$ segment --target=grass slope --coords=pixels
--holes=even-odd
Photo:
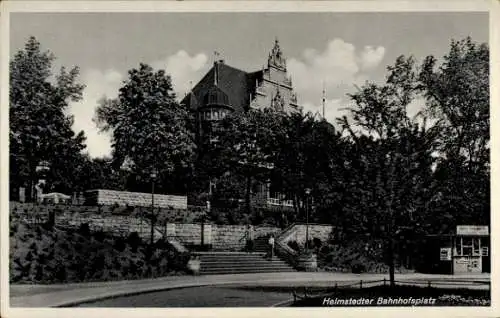
[[[169,275],[181,273],[188,259],[188,255],[179,255],[167,244],[159,241],[156,245],[154,253],[148,263],[148,248],[134,232],[126,238],[114,237],[108,234],[100,232],[92,233],[84,226],[78,231],[67,231],[42,225],[28,225],[12,220],[10,234],[10,283],[60,283],[136,279]]]

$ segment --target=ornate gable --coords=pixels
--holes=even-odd
[[[276,37],[274,46],[270,53],[269,52],[268,65],[269,67],[273,66],[281,69],[286,70],[286,60],[280,47],[278,39]]]

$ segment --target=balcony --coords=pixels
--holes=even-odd
[[[267,200],[267,204],[269,205],[276,206],[280,206],[293,207],[293,200],[282,200],[278,198],[268,198]]]

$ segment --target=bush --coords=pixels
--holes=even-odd
[[[127,243],[130,245],[131,249],[131,251],[135,253],[142,244],[142,240],[138,233],[137,232],[134,232],[130,233],[127,239]]]
[[[90,234],[91,234],[90,228],[88,223],[84,223],[80,224],[78,231],[79,234],[86,238],[90,238]]]
[[[362,263],[359,261],[353,261],[351,265],[351,269],[352,273],[359,274],[365,272],[366,272],[366,266]]]
[[[318,238],[313,238],[312,242],[313,244],[311,245],[315,247],[313,248],[320,249],[322,246],[322,241]]]
[[[106,238],[106,233],[104,231],[100,230],[94,233],[94,237],[97,241],[103,243]]]
[[[294,250],[298,252],[300,249],[300,245],[295,241],[288,241],[287,245]]]
[[[122,252],[125,250],[126,246],[126,240],[121,237],[117,237],[114,242],[114,246],[113,246],[117,251]]]
[[[56,280],[57,280],[61,282],[65,282],[67,278],[67,272],[65,266],[62,264],[58,264],[57,268],[56,269],[55,276]]]

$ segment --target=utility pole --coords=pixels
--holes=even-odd
[[[322,114],[324,120],[325,118],[325,108],[326,98],[326,94],[325,81],[323,81],[323,85],[322,98]]]
[[[151,250],[152,252],[154,242],[155,228],[155,188],[156,170],[153,170],[150,175],[151,179],[151,240],[150,242],[151,246]]]
[[[305,207],[306,213],[306,236],[305,247],[307,251],[309,247],[309,199],[311,191],[310,187],[305,189],[306,197],[306,203]]]

